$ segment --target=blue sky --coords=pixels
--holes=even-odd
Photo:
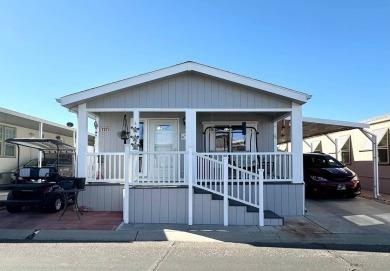
[[[87,1],[0,0],[0,106],[9,109],[62,124],[76,121],[75,115],[59,105],[54,99],[76,92],[190,60],[310,94],[312,98],[303,108],[303,116],[348,121],[358,121],[390,112],[390,0],[332,0],[314,1],[310,0],[206,1]]]

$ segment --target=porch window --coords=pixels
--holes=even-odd
[[[5,139],[12,138],[16,137],[16,128],[5,126],[0,126],[0,156],[3,157],[15,157],[16,153],[15,146],[14,144],[10,144],[5,142]]]
[[[246,150],[246,136],[242,134],[242,129],[238,130],[230,128],[226,128],[222,129],[217,129],[216,132],[216,151],[219,152],[245,152]],[[231,145],[230,143],[231,140]]]

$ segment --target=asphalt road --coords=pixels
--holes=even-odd
[[[129,270],[272,270],[335,270],[339,271],[364,270],[388,270],[390,263],[390,253],[359,252],[319,249],[298,249],[259,247],[247,244],[231,243],[202,243],[180,242],[137,242],[135,243],[45,243],[41,244],[33,243],[14,243],[2,244],[0,248],[1,262],[1,270],[42,270]]]

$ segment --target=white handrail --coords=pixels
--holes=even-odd
[[[218,160],[199,154],[193,154],[196,158],[198,166],[197,169],[196,182],[194,186],[223,196],[224,216],[224,225],[228,225],[228,200],[234,200],[259,209],[259,225],[264,225],[264,216],[263,179],[264,169],[259,169],[257,173],[229,164],[229,157],[226,155],[222,157],[222,162]]]

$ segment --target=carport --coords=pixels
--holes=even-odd
[[[379,194],[378,160],[377,139],[377,135],[367,130],[370,126],[369,124],[356,122],[349,122],[334,120],[311,118],[304,117],[302,126],[303,132],[303,142],[308,145],[313,152],[315,149],[315,144],[309,144],[306,139],[324,135],[334,144],[335,148],[336,158],[338,159],[337,155],[341,147],[345,142],[346,139],[333,139],[330,134],[338,132],[356,129],[360,130],[368,139],[372,144],[373,180],[374,178],[373,187],[373,194],[374,198],[378,198]],[[290,127],[291,127],[289,119],[285,119],[278,122],[277,126],[278,132],[278,140],[277,138],[278,145],[282,144],[286,144],[288,151],[288,147],[291,140]]]

